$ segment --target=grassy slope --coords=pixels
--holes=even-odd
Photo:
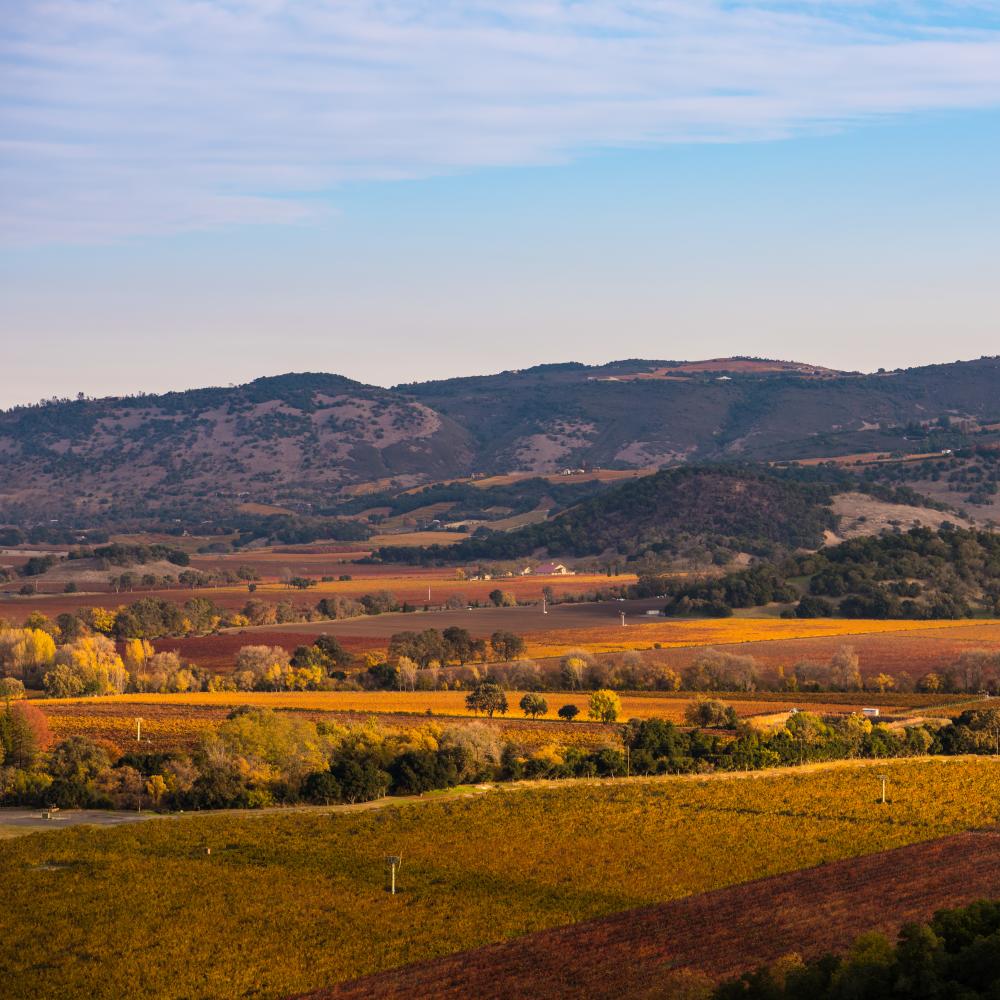
[[[7,897],[0,915],[0,976],[9,997],[272,997],[521,934],[769,875],[927,839],[994,822],[1000,802],[1000,766],[988,759],[824,767],[766,776],[583,783],[500,792],[482,798],[345,815],[201,816],[105,830],[79,828],[0,844],[0,881]],[[383,890],[383,857],[403,853],[402,894],[392,899]],[[888,770],[893,803],[884,809],[875,804],[876,772]]]

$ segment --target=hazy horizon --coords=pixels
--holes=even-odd
[[[594,368],[627,361],[687,363],[742,358],[780,362],[794,362],[828,368],[850,375],[863,375],[874,374],[879,370],[828,365],[809,357],[776,357],[750,353],[731,355],[706,355],[702,357],[672,358],[644,358],[633,354],[588,361],[572,358],[536,362],[516,367],[486,371],[464,371],[429,379],[413,379],[401,381],[373,381],[355,378],[346,372],[320,369],[304,369],[259,373],[236,381],[212,382],[173,386],[155,390],[138,386],[129,391],[97,393],[84,393],[87,399],[120,398],[131,396],[154,396],[175,392],[196,391],[201,389],[238,387],[263,379],[306,374],[323,374],[341,376],[362,384],[389,389],[397,388],[410,384],[420,384],[456,378],[488,377],[513,372],[525,371],[539,366],[578,363]],[[935,365],[968,363],[995,355],[979,355],[975,357],[950,358],[911,365],[882,366],[888,371],[912,369]],[[75,397],[54,395],[24,402],[0,403],[0,409],[51,401],[55,398],[70,399]]]
[[[246,381],[263,373],[324,369],[377,385],[578,359],[758,355],[806,359],[829,367],[874,370],[994,353],[1000,329],[995,263],[1000,253],[1000,8],[987,2],[881,2],[598,0],[350,3],[168,0],[152,7],[31,0],[8,8],[10,29],[0,46],[6,93],[0,105],[0,288],[4,350],[0,373],[0,406],[83,392],[98,395]]]

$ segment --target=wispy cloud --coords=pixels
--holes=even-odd
[[[995,2],[771,0],[159,0],[0,0],[7,35],[1,44],[0,228],[12,242],[95,241],[214,228],[235,223],[289,223],[309,219],[324,201],[313,196],[349,181],[427,176],[475,167],[556,162],[593,149],[682,142],[727,142],[777,138],[879,116],[925,110],[982,108],[1000,104],[1000,13]]]

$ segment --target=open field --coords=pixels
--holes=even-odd
[[[744,618],[714,619],[649,619],[640,612],[659,603],[654,600],[639,602],[614,602],[556,605],[544,616],[540,607],[482,608],[412,614],[387,614],[371,617],[264,627],[268,632],[301,635],[335,634],[338,638],[363,638],[375,649],[397,631],[462,626],[475,636],[487,637],[497,629],[507,629],[525,637],[531,657],[555,656],[581,647],[595,653],[633,649],[670,648],[744,645],[755,648],[761,642],[832,638],[842,645],[861,636],[893,637],[914,634],[937,637],[974,628],[982,642],[992,638],[1000,645],[1000,621],[972,624],[966,620],[916,621],[894,620]],[[251,638],[256,630],[245,629],[240,634]],[[626,611],[626,627],[621,626],[620,613]]]
[[[860,632],[845,636],[810,637],[804,636],[792,639],[761,639],[750,642],[736,642],[723,646],[729,652],[752,656],[764,667],[790,666],[803,661],[826,662],[845,644],[853,647],[859,655],[862,675],[867,676],[882,672],[895,676],[905,672],[915,679],[930,671],[939,670],[952,664],[964,653],[981,650],[1000,652],[1000,625],[996,622],[968,622],[955,621],[940,629],[937,623],[913,623],[913,629],[899,632]],[[687,666],[698,650],[674,648],[657,655],[659,659],[677,669]]]
[[[587,697],[585,693],[546,693],[550,711],[546,717],[535,720],[524,718],[518,707],[520,692],[508,692],[510,714],[489,719],[467,712],[463,692],[206,692],[161,695],[148,694],[80,699],[38,700],[33,703],[44,713],[55,741],[79,734],[104,741],[123,753],[136,750],[136,718],[142,718],[142,749],[148,752],[191,750],[202,736],[214,730],[236,706],[253,705],[293,712],[316,723],[361,724],[374,719],[383,728],[395,730],[462,725],[488,726],[504,738],[532,752],[550,744],[596,749],[609,745],[620,747],[618,727],[586,720]],[[954,696],[914,695],[874,696],[862,693],[792,696],[773,693],[734,694],[717,694],[742,717],[762,722],[783,720],[792,706],[823,714],[841,714],[859,710],[860,705],[878,705],[885,720],[916,715],[946,716],[955,713]],[[624,694],[622,719],[657,717],[683,724],[685,708],[696,698],[687,692]],[[570,702],[582,710],[578,720],[568,724],[555,716],[557,708]]]
[[[453,531],[410,531],[388,534],[374,535],[362,544],[365,549],[372,550],[381,546],[393,546],[416,547],[434,545],[441,545],[446,546],[456,544],[470,537],[469,532]]]
[[[553,930],[368,977],[310,995],[310,1000],[397,1000],[424,995],[442,1000],[550,1000],[582,996],[606,996],[609,969],[613,970],[615,996],[621,1000],[646,1000],[664,990],[675,976],[678,984],[728,978],[794,952],[806,958],[846,951],[858,934],[877,930],[893,940],[903,923],[928,921],[938,909],[961,907],[979,899],[1000,898],[1000,832],[989,830],[966,833],[798,871]]]
[[[314,693],[313,699],[280,694],[269,697],[261,693],[251,693],[245,698],[235,696],[226,702],[196,700],[210,695],[181,695],[143,696],[151,700],[125,701],[114,698],[89,700],[84,702],[47,700],[34,703],[44,712],[54,741],[80,735],[104,741],[123,753],[140,749],[146,752],[190,751],[204,735],[210,733],[224,721],[233,707],[245,703],[289,711],[315,722],[361,725],[374,720],[386,730],[412,730],[425,727],[486,726],[530,752],[551,744],[597,750],[610,744],[620,748],[620,735],[613,726],[587,721],[530,720],[519,715],[489,720],[467,714],[431,717],[416,712],[416,703],[408,705],[399,698],[394,709],[389,698],[381,706],[353,709],[324,702],[322,693]],[[142,718],[142,744],[136,742],[136,718]]]
[[[763,668],[791,667],[803,661],[826,662],[845,644],[858,651],[863,675],[908,673],[914,680],[929,671],[948,667],[966,651],[989,650],[1000,652],[1000,622],[942,621],[938,622],[756,619],[743,618],[702,620],[645,619],[636,611],[655,602],[637,602],[557,605],[544,617],[539,607],[493,608],[380,616],[245,629],[211,636],[156,640],[157,649],[173,649],[202,666],[215,670],[230,669],[240,646],[255,644],[280,645],[290,650],[323,634],[332,634],[348,649],[355,652],[385,648],[390,636],[399,631],[458,626],[468,629],[473,636],[486,638],[497,629],[510,630],[526,638],[529,658],[546,658],[580,648],[595,652],[652,649],[657,642],[662,647],[648,655],[679,670],[688,664],[701,649],[711,647],[754,657]],[[625,629],[615,623],[623,606],[634,613]]]
[[[552,483],[572,484],[595,481],[600,482],[616,482],[628,479],[638,478],[655,473],[658,469],[654,467],[622,470],[599,469],[587,472],[557,473],[518,472],[479,478],[448,481],[452,482],[464,482],[480,488],[486,488],[509,485],[526,480],[540,478]]]
[[[23,596],[9,593],[0,597],[0,616],[20,622],[35,610],[51,617],[95,605],[115,608],[146,597],[180,604],[194,597],[208,598],[222,608],[232,611],[242,609],[250,598],[272,604],[287,601],[313,608],[320,598],[336,595],[355,599],[380,590],[390,590],[398,600],[418,606],[443,606],[449,598],[456,597],[466,603],[487,602],[489,593],[498,589],[511,593],[520,601],[541,601],[543,588],[550,588],[558,595],[586,593],[612,586],[625,586],[636,582],[632,573],[610,578],[602,574],[584,574],[565,576],[521,576],[491,580],[458,580],[454,569],[411,570],[398,567],[358,567],[342,564],[332,565],[329,557],[313,563],[301,555],[286,555],[283,559],[262,569],[258,560],[228,564],[227,568],[235,571],[238,566],[249,565],[264,577],[252,594],[244,583],[198,588],[137,589],[126,593],[114,593],[106,586],[71,594],[45,593]],[[300,591],[277,578],[279,573],[316,579],[316,585]],[[352,575],[352,580],[320,580],[322,575],[337,576]]]
[[[84,713],[110,705],[137,707],[147,705],[231,708],[244,704],[305,711],[392,714],[405,713],[423,717],[440,716],[475,716],[465,705],[466,691],[443,691],[192,692],[181,694],[129,694],[89,698],[36,701],[36,705],[47,711],[53,706],[58,710],[61,706]],[[675,697],[668,694],[646,693],[635,694],[621,693],[622,721],[634,718],[660,718],[682,723],[686,707],[697,699],[691,694]],[[767,700],[741,700],[739,694],[722,696],[742,716],[780,712],[805,704],[793,696],[777,695]],[[589,696],[587,692],[545,693],[550,709],[544,719],[557,721],[556,711],[561,705],[575,704],[585,719]],[[848,713],[857,705],[836,701],[808,703],[810,710],[821,713]],[[507,694],[511,716],[521,716],[518,703],[524,692],[510,690]],[[853,699],[857,704],[863,697],[865,705],[879,706],[878,695],[864,694]]]
[[[356,813],[194,817],[98,830],[82,827],[0,843],[0,874],[7,898],[0,916],[0,970],[9,1000],[47,996],[100,998],[280,996],[538,931],[991,825],[1000,807],[1000,765],[991,760],[950,759],[841,764],[764,774],[603,782],[581,781],[550,787],[511,788],[474,798]],[[384,890],[384,857],[390,853],[403,856],[397,897]],[[889,773],[891,803],[877,805],[877,773]]]

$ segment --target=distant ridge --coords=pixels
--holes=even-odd
[[[230,509],[235,501],[297,504],[313,511],[328,506],[342,490],[364,484],[400,489],[452,478],[513,472],[557,473],[570,468],[641,469],[719,462],[768,462],[881,452],[935,450],[942,442],[928,437],[934,427],[1000,428],[1000,360],[993,358],[872,374],[842,373],[802,362],[742,357],[696,361],[631,359],[592,367],[571,361],[500,373],[383,388],[322,372],[291,373],[257,379],[244,385],[110,399],[65,400],[0,412],[0,522],[68,517],[112,519],[115,514]],[[957,431],[943,443],[963,442]]]

